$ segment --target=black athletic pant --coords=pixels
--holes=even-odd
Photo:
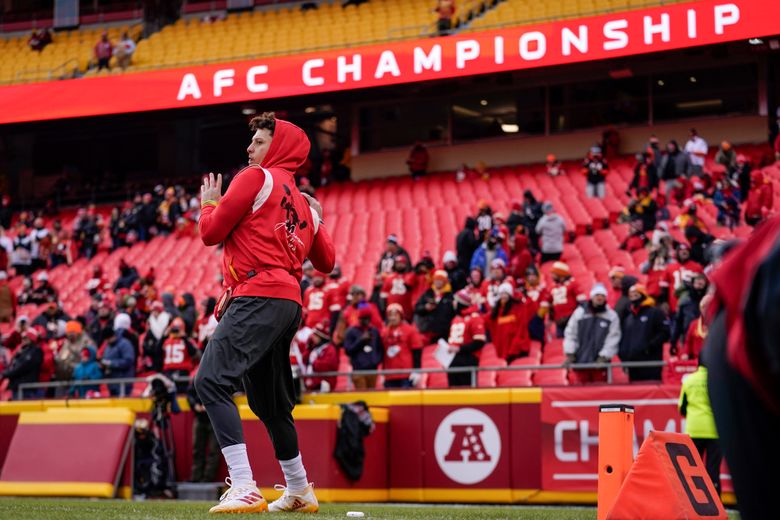
[[[726,351],[726,341],[725,312],[721,312],[710,326],[707,340],[702,352],[708,371],[708,389],[720,442],[731,475],[741,520],[750,520],[774,518],[777,511],[774,495],[780,486],[780,441],[780,415],[768,408],[745,378],[728,363]]]
[[[720,469],[723,458],[718,439],[693,438],[692,440],[705,465],[706,470],[718,494],[721,495]]]
[[[252,411],[264,424],[273,443],[277,460],[290,460],[299,454],[297,435],[292,416],[295,400],[295,390],[289,356],[290,345],[298,328],[301,317],[301,306],[290,300],[256,297],[237,297],[231,304],[218,325],[204,353],[195,381],[195,388],[207,411],[221,448],[244,442],[241,420],[236,406],[232,399],[233,393],[242,389],[246,392],[248,403]]]

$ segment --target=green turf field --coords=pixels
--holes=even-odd
[[[147,501],[141,502],[65,499],[30,499],[0,498],[0,519],[19,520],[49,520],[83,520],[92,519],[99,520],[128,519],[161,520],[207,518],[215,518],[207,513],[210,504],[205,502],[167,501]],[[342,504],[324,504],[316,519],[345,519],[347,511],[363,511],[367,518],[382,519],[445,519],[449,520],[514,519],[547,520],[596,519],[596,508],[560,507],[469,506]],[[314,515],[298,514],[279,515],[291,519],[310,518]]]
[[[211,504],[204,502],[176,501],[147,501],[135,502],[114,500],[9,498],[0,498],[0,519],[27,520],[100,520],[127,519],[162,520],[212,518],[207,512]],[[596,519],[596,509],[591,507],[499,506],[466,506],[403,504],[389,505],[362,504],[323,504],[320,512],[314,519],[345,519],[347,511],[363,511],[366,518],[381,519],[442,519],[449,520],[516,519],[545,520]],[[293,519],[312,519],[313,515],[299,514],[273,515]],[[729,512],[730,520],[739,520],[739,514]]]

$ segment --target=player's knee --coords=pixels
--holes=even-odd
[[[212,400],[211,395],[213,394],[214,380],[206,370],[198,370],[195,376],[193,383],[196,391],[199,397],[204,403]]]

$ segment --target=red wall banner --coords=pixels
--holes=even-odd
[[[542,435],[542,489],[549,491],[595,491],[598,479],[598,410],[600,405],[614,403],[633,405],[636,409],[634,423],[635,430],[634,455],[652,430],[684,433],[684,420],[679,414],[677,406],[680,391],[678,386],[663,386],[644,385],[640,386],[605,386],[544,388],[541,407]],[[732,491],[730,477],[723,478],[723,491]]]
[[[448,78],[596,60],[720,43],[780,33],[780,2],[761,0],[705,0],[578,19],[421,40],[406,41],[298,55],[103,77],[0,87],[0,124],[6,123],[155,110],[284,97]]]

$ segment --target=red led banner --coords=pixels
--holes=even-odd
[[[0,124],[7,123],[186,107],[292,96],[440,79],[596,60],[713,44],[780,33],[780,2],[761,0],[707,0],[584,18],[445,37],[423,39],[296,55],[93,78],[0,87]]]

